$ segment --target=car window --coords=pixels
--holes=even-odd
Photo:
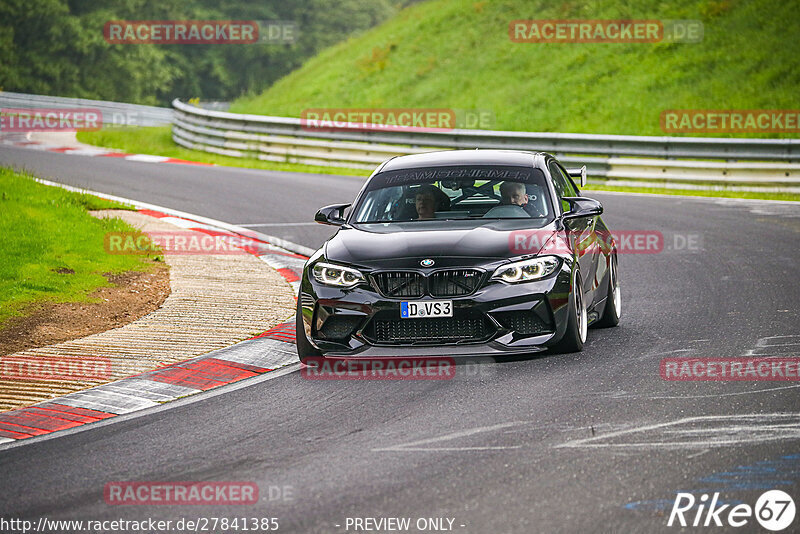
[[[567,196],[573,197],[580,196],[580,192],[574,184],[573,180],[571,179],[569,175],[564,168],[564,167],[559,164],[555,164],[565,182],[566,186],[566,190]]]
[[[551,161],[548,166],[556,192],[562,207],[562,211],[568,211],[570,208],[569,203],[563,200],[563,197],[574,197],[580,195],[574,186],[564,170],[554,161]]]
[[[540,169],[524,167],[466,167],[456,166],[425,169],[408,169],[383,173],[374,176],[354,209],[353,223],[373,223],[406,222],[425,220],[509,219],[527,218],[544,220],[553,217],[551,204],[546,194],[546,177]]]

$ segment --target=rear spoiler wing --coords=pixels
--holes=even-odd
[[[578,168],[566,169],[569,176],[575,180],[579,179],[580,187],[585,187],[587,182],[587,170],[586,165],[581,166],[583,167]]]

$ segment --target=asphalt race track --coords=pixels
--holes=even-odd
[[[606,222],[615,230],[659,230],[664,236],[663,252],[619,256],[624,313],[619,328],[591,330],[582,354],[540,356],[472,366],[445,381],[310,381],[295,372],[196,399],[77,432],[0,451],[0,510],[4,517],[74,519],[241,517],[278,517],[281,532],[346,532],[347,517],[451,518],[454,532],[671,532],[666,523],[677,491],[721,492],[728,501],[751,504],[767,489],[779,489],[800,498],[800,381],[683,382],[662,380],[658,366],[663,357],[797,356],[800,349],[798,263],[800,259],[800,204],[586,193],[604,202]],[[318,206],[351,200],[363,182],[361,178],[130,162],[0,147],[0,163],[27,169],[44,178],[239,224],[311,247],[318,247],[333,228],[310,224]],[[106,482],[221,480],[256,482],[261,490],[261,503],[253,506],[109,506],[102,496]],[[290,488],[290,498],[279,498],[269,487]],[[740,532],[755,532],[759,528],[753,518]]]

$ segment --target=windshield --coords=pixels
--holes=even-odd
[[[398,170],[377,174],[371,180],[366,191],[354,210],[353,223],[380,223],[446,220],[494,219],[536,219],[539,225],[552,219],[552,210],[544,173],[537,168],[505,166],[457,166]]]

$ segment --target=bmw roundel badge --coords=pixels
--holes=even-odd
[[[420,265],[424,267],[430,267],[434,265],[435,261],[432,259],[424,259],[420,261]]]

